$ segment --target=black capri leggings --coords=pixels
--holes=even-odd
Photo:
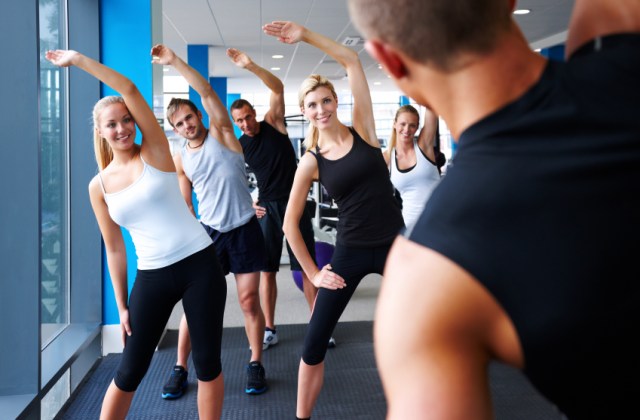
[[[332,271],[342,276],[347,284],[344,289],[331,290],[323,288],[319,289],[314,308],[305,337],[302,355],[302,360],[309,365],[316,365],[322,362],[325,357],[329,340],[338,321],[349,301],[363,277],[370,273],[382,274],[384,266],[391,244],[372,248],[364,248],[348,247],[337,244],[331,260]]]
[[[117,387],[122,391],[131,392],[136,390],[147,371],[157,345],[175,304],[182,298],[185,313],[189,323],[189,328],[192,345],[192,357],[198,379],[202,381],[213,381],[221,372],[221,344],[223,320],[227,289],[226,282],[217,259],[214,246],[213,245],[171,265],[159,269],[139,270],[129,299],[129,319],[132,335],[127,337],[122,357],[114,380]]]

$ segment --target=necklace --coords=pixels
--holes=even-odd
[[[196,149],[202,147],[203,143],[204,144],[206,137],[205,137],[198,146],[191,146],[191,144],[188,140],[187,143],[187,147],[191,149]]]

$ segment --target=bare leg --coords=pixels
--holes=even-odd
[[[324,361],[317,365],[307,365],[302,359],[300,362],[298,379],[297,402],[296,413],[297,417],[302,418],[311,417],[312,412],[315,405],[323,384],[324,374]]]
[[[191,344],[189,332],[186,317],[183,313],[180,324],[179,328],[179,332],[177,352],[177,360],[176,365],[182,366],[186,371],[187,369],[188,358],[191,351]]]
[[[198,381],[198,393],[197,397],[199,418],[203,420],[215,420],[220,419],[222,410],[224,394],[224,383],[223,374],[221,373],[217,378],[211,381]]]
[[[264,311],[265,325],[271,329],[275,329],[275,313],[277,294],[276,272],[261,272],[260,293],[262,299],[262,303]]]
[[[126,392],[119,389],[113,381],[112,381],[104,397],[100,417],[103,420],[111,420],[122,419],[124,420],[129,410],[135,392]]]
[[[318,290],[308,278],[306,274],[302,270],[302,275],[303,291],[311,312],[313,311],[313,309]]]
[[[235,275],[239,302],[244,315],[246,333],[251,349],[251,361],[261,361],[265,324],[265,320],[260,303],[259,289],[260,277],[259,272],[253,273],[244,273]]]

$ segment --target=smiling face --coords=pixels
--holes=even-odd
[[[135,122],[128,109],[124,103],[114,103],[105,107],[99,115],[97,130],[99,135],[107,141],[113,150],[125,150],[131,147],[134,143],[136,132]]]
[[[171,117],[171,122],[176,133],[188,140],[201,140],[205,135],[206,131],[202,121],[201,113],[198,111],[194,111],[189,105],[180,105]]]
[[[394,122],[393,126],[396,133],[396,137],[399,142],[412,142],[414,138],[418,128],[419,122],[418,116],[410,112],[400,112],[397,116]]]
[[[336,114],[338,105],[337,100],[332,91],[328,87],[320,86],[312,91],[308,92],[304,98],[301,110],[306,118],[315,126],[319,129],[325,128],[337,122],[337,116]]]

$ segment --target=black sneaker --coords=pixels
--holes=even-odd
[[[170,378],[164,386],[162,392],[162,399],[176,399],[181,397],[186,389],[188,385],[188,373],[182,366],[176,365],[173,369]]]
[[[262,394],[267,390],[267,386],[265,378],[265,372],[264,368],[259,361],[254,361],[250,362],[246,369],[247,373],[247,385],[245,391],[248,394]]]

